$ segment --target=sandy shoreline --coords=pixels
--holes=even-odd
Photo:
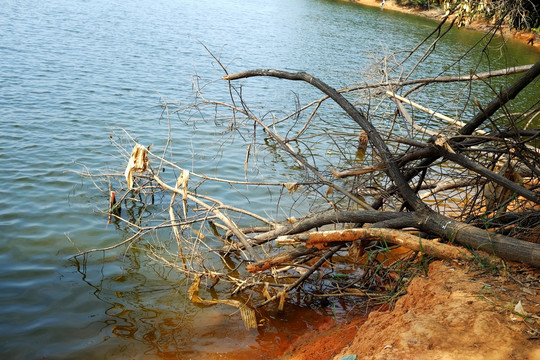
[[[423,10],[413,7],[397,5],[393,0],[386,0],[385,2],[384,9],[408,13],[435,19],[441,19],[443,15],[442,11],[438,8],[433,8],[430,10]],[[515,39],[535,48],[536,50],[540,52],[540,34],[535,34],[528,31],[518,31],[509,29],[507,26],[503,26],[502,30],[505,37]],[[470,24],[466,28],[482,31],[486,31],[490,29],[491,25],[485,22],[479,21],[474,21]],[[383,0],[344,0],[342,1],[354,2],[362,5],[374,7],[380,7]],[[531,37],[533,40],[533,45],[530,44]]]

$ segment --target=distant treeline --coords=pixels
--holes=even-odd
[[[437,6],[447,10],[453,10],[458,17],[458,25],[462,26],[475,19],[484,19],[494,23],[502,22],[516,29],[526,29],[535,31],[539,31],[540,25],[540,6],[538,0],[394,0],[399,4],[412,4],[427,9],[433,6]]]

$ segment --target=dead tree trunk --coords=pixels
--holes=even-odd
[[[386,172],[399,192],[403,201],[415,214],[418,220],[417,226],[428,233],[443,237],[449,241],[454,241],[476,249],[484,250],[506,259],[522,262],[540,268],[540,245],[526,242],[500,235],[460,222],[431,210],[417,195],[407,181],[413,176],[403,174],[397,160],[391,153],[377,130],[359,110],[335,89],[315,77],[303,72],[293,73],[276,70],[262,70],[252,70],[228,75],[223,78],[228,81],[257,76],[267,76],[291,80],[307,82],[320,90],[336,102],[368,135],[369,141],[380,156],[386,167]],[[501,94],[476,116],[461,130],[460,134],[470,134],[498,109],[508,101],[516,97],[518,93],[540,74],[540,61],[533,66],[519,79]],[[490,171],[486,172],[482,169],[481,174],[521,194],[536,203],[540,203],[540,199],[537,193],[509,183],[504,179]],[[463,160],[462,156],[455,156],[446,150],[440,150],[447,159],[454,160]],[[438,155],[425,158],[424,165],[428,166],[439,157]],[[475,172],[479,170],[468,162],[464,165]]]

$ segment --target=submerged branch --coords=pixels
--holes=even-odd
[[[188,193],[187,198],[192,201],[205,208],[211,212],[225,224],[235,235],[242,244],[248,251],[253,259],[257,260],[261,257],[256,253],[245,235],[239,228],[228,216],[224,214],[216,208],[207,204],[196,197]],[[167,184],[162,180],[155,174],[153,174],[153,178],[159,185],[168,190],[174,193],[178,193],[183,194],[183,192],[177,188],[172,187]]]
[[[295,289],[301,285],[314,272],[324,263],[334,255],[343,245],[340,244],[327,251],[316,263],[312,266],[294,283],[290,285],[281,292],[274,296],[268,299],[257,306],[258,308],[263,306],[275,300],[280,297],[285,297],[287,293]]]
[[[419,209],[426,206],[416,195],[405,180],[394,158],[379,133],[373,125],[361,112],[342,95],[333,88],[328,85],[317,78],[304,72],[293,73],[270,69],[260,69],[258,70],[251,70],[224,76],[223,79],[228,81],[257,76],[267,76],[297,81],[304,81],[314,86],[334,100],[367,134],[370,142],[382,158],[388,169],[389,176],[395,184],[406,202],[415,209]]]
[[[512,181],[496,170],[505,159],[518,159],[533,176],[539,167],[538,153],[527,149],[526,142],[539,136],[538,130],[518,130],[515,122],[507,129],[496,128],[483,136],[471,135],[540,73],[540,63],[474,74],[401,81],[403,73],[412,73],[432,50],[443,32],[440,26],[434,33],[437,37],[410,72],[403,69],[398,81],[390,81],[388,71],[384,75],[387,81],[337,90],[308,73],[263,69],[228,74],[224,66],[231,103],[204,99],[201,88],[196,89],[197,102],[186,111],[191,118],[193,109],[203,114],[206,106],[211,107],[217,124],[229,119],[229,125],[221,134],[240,134],[243,141],[252,136],[244,163],[245,181],[228,180],[191,173],[199,182],[188,191],[189,172],[165,158],[166,152],[172,152],[170,137],[162,155],[149,154],[160,162],[156,172],[150,166],[133,175],[137,178],[120,202],[131,202],[146,212],[156,211],[156,216],[136,215],[131,222],[116,214],[115,219],[136,234],[113,246],[80,252],[77,256],[130,244],[147,233],[170,228],[169,241],[149,246],[151,259],[173,267],[187,276],[196,276],[189,295],[195,304],[216,304],[222,301],[201,299],[197,294],[201,276],[213,281],[212,287],[224,278],[234,295],[242,291],[251,297],[256,291],[265,298],[251,298],[260,307],[279,298],[281,308],[287,294],[299,288],[326,262],[332,261],[331,274],[321,269],[317,280],[326,293],[319,296],[361,294],[378,287],[377,278],[392,273],[384,255],[393,247],[408,254],[400,260],[412,267],[418,253],[438,258],[466,260],[476,256],[475,251],[481,250],[540,268],[540,245],[517,240],[485,229],[489,228],[507,234],[494,226],[468,225],[483,216],[500,219],[508,204],[486,211],[485,189],[496,183],[529,204],[540,202],[537,179],[531,178],[529,182]],[[521,72],[526,72],[467,123],[461,123],[397,95],[399,88],[408,85],[482,80]],[[240,88],[233,87],[232,81],[256,76],[265,76],[308,83],[324,93],[323,97],[304,106],[296,99],[295,110],[279,119],[270,111],[273,120],[271,124],[248,108]],[[289,168],[285,173],[286,181],[248,182],[248,164],[258,170],[257,136],[261,131],[273,150],[281,148],[310,178],[304,182],[295,182]],[[259,211],[236,208],[206,195],[206,183],[268,186],[268,201],[276,203],[275,214],[285,214],[286,222]],[[463,128],[454,137],[416,124],[413,113],[408,113],[402,101]],[[332,99],[354,122],[351,126],[340,124],[347,130],[327,131],[328,121],[318,113],[326,99]],[[384,86],[395,105],[389,103],[384,91],[377,91],[377,109],[372,110],[370,93],[365,112],[343,96],[347,92]],[[357,278],[346,282],[333,277],[338,271],[354,263]],[[173,185],[168,185],[160,174],[165,165],[182,174]],[[313,143],[326,141],[320,136],[328,136],[329,150],[323,155]],[[430,240],[434,238],[465,245],[472,250]],[[412,129],[433,135],[427,142]],[[369,140],[372,158],[364,159]],[[140,225],[157,221],[162,223],[151,228]],[[222,142],[217,154],[228,155]],[[215,266],[214,259],[223,269],[215,271],[208,269]],[[305,185],[302,195],[295,192],[300,184]],[[248,217],[249,223],[243,229],[238,225]],[[370,204],[373,198],[363,199],[374,194],[381,197]],[[512,212],[521,204],[513,199]],[[323,131],[317,122],[320,118],[325,122]],[[260,175],[273,179],[260,170],[254,178]],[[154,205],[154,192],[161,202]],[[283,202],[287,189],[291,197]],[[224,117],[220,110],[233,113]],[[394,268],[401,274],[401,263]],[[196,237],[188,233],[185,229],[192,229]],[[340,256],[347,251],[347,261]],[[307,293],[312,286],[303,286]],[[241,303],[225,301],[234,306]],[[450,213],[456,218],[442,215]]]

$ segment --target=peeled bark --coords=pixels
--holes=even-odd
[[[402,246],[428,255],[442,259],[459,259],[464,260],[469,259],[473,256],[465,249],[449,245],[442,243],[438,243],[428,239],[423,239],[419,236],[402,231],[393,229],[381,228],[360,228],[358,229],[350,229],[331,231],[313,232],[278,238],[278,240],[286,238],[299,242],[305,242],[305,248],[315,247],[321,249],[327,249],[340,243],[358,241],[381,241]]]

